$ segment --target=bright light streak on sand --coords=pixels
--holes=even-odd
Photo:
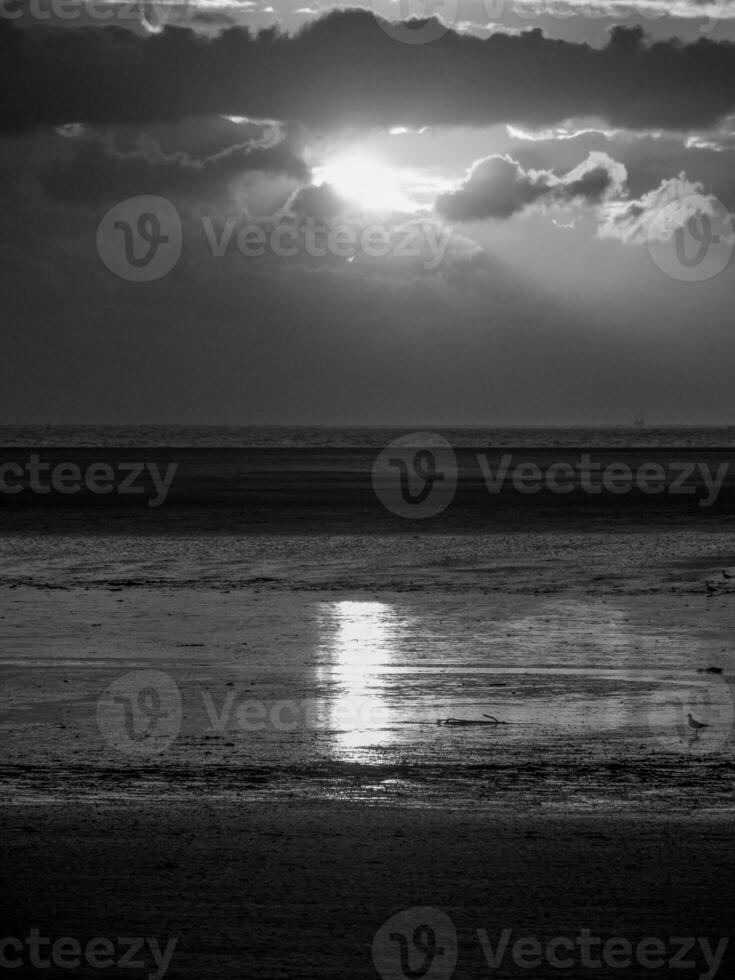
[[[376,731],[384,726],[386,715],[386,704],[382,694],[384,688],[383,671],[396,653],[396,641],[397,617],[392,607],[384,603],[368,601],[342,601],[325,604],[322,625],[327,649],[330,654],[329,676],[336,688],[334,698],[328,706],[329,725],[338,730],[337,740],[340,747],[346,749],[362,747],[377,742]],[[384,732],[381,732],[380,743],[384,742]]]

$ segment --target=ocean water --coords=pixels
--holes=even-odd
[[[441,436],[455,447],[472,447],[604,448],[625,447],[727,448],[735,445],[735,426],[698,426],[512,427],[451,427],[426,424],[412,427],[252,426],[137,425],[96,426],[92,425],[0,426],[0,446],[109,447],[235,448],[239,447],[326,448],[372,447],[381,448],[394,439],[412,433],[429,433]]]

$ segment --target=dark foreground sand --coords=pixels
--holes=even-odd
[[[733,977],[730,948],[714,975],[698,939],[708,939],[713,951],[732,930],[735,908],[735,833],[731,819],[723,817],[656,817],[459,811],[445,807],[418,811],[339,804],[212,804],[96,804],[4,808],[0,814],[6,846],[4,935],[25,936],[34,924],[44,936],[105,937],[155,937],[164,950],[169,939],[179,937],[166,976],[170,978],[376,978],[371,946],[382,923],[398,911],[425,906],[443,911],[455,926],[458,955],[455,977]],[[606,940],[616,937],[632,944],[631,966],[620,969],[601,961],[601,946],[591,946],[586,969],[580,945],[574,946],[574,965],[561,970],[544,961],[533,970],[513,962],[512,944],[521,937],[536,937],[543,945],[556,936],[577,943],[584,929]],[[155,962],[146,946],[141,969],[13,971],[12,976],[155,976]],[[487,964],[477,930],[484,930],[494,951],[504,929],[513,930],[508,948],[497,970]],[[395,977],[402,977],[396,939],[378,938],[378,964],[396,963]],[[641,939],[659,940],[648,954],[658,969],[635,962]],[[696,943],[679,970],[670,965],[688,936]],[[435,978],[448,976],[440,960],[425,974]]]

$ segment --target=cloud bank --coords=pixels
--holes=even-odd
[[[143,188],[149,193],[165,193],[201,199],[226,193],[230,183],[246,174],[254,172],[287,176],[300,181],[308,179],[310,170],[285,138],[268,141],[249,141],[198,160],[183,152],[165,154],[158,145],[143,143],[132,151],[121,151],[102,138],[93,135],[87,138],[76,138],[64,159],[53,159],[41,172],[41,184],[51,199],[81,205],[92,205],[139,194]]]
[[[484,39],[451,30],[431,45],[404,45],[389,37],[371,12],[354,9],[332,12],[290,36],[269,28],[255,35],[238,26],[209,39],[180,27],[169,27],[156,34],[140,36],[119,27],[80,30],[35,27],[25,30],[0,20],[0,80],[7,97],[0,110],[0,132],[17,133],[36,127],[82,122],[95,125],[173,121],[201,115],[224,114],[272,118],[314,127],[519,123],[535,126],[550,125],[571,117],[598,116],[613,125],[631,128],[661,127],[676,130],[711,125],[735,108],[735,44],[703,38],[689,45],[673,40],[648,44],[641,29],[616,27],[604,48],[546,38],[539,29],[516,35],[494,34]]]
[[[561,178],[548,171],[538,170],[524,170],[519,163],[507,156],[494,155],[476,162],[471,169],[467,179],[455,190],[439,196],[436,203],[436,212],[449,221],[474,221],[489,218],[506,219],[532,205],[570,204],[576,202],[598,205],[606,196],[621,192],[627,176],[625,167],[602,152],[592,152],[584,162]]]

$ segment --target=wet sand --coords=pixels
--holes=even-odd
[[[389,800],[413,806],[461,800],[465,806],[532,803],[571,809],[729,809],[735,782],[732,687],[735,580],[726,536],[705,532],[660,530],[655,533],[357,538],[187,537],[5,538],[2,576],[5,710],[1,732],[5,786],[25,799],[124,796],[141,798],[165,785],[167,794]],[[126,742],[119,699],[138,695],[129,685],[163,677],[158,717],[134,716],[132,724],[141,739]],[[447,718],[477,723],[490,714],[498,725],[441,726]],[[697,736],[685,724],[688,711],[709,725]]]
[[[701,949],[694,969],[548,967],[525,971],[508,956],[496,971],[484,960],[476,929],[538,938],[575,937],[586,927],[608,938],[725,937],[734,919],[732,698],[735,552],[729,535],[708,525],[682,523],[633,531],[555,530],[456,536],[129,534],[5,534],[2,539],[2,822],[11,916],[4,934],[23,935],[34,925],[55,936],[180,936],[167,977],[375,977],[371,943],[382,922],[402,909],[428,905],[449,915],[458,932],[458,976],[705,976]],[[153,729],[130,744],[115,695],[132,696],[120,678],[161,671],[181,700],[154,702]],[[438,719],[478,720],[487,712],[504,724],[446,728]],[[710,722],[697,737],[684,723],[687,709]],[[255,701],[265,714],[253,716],[241,707]]]

